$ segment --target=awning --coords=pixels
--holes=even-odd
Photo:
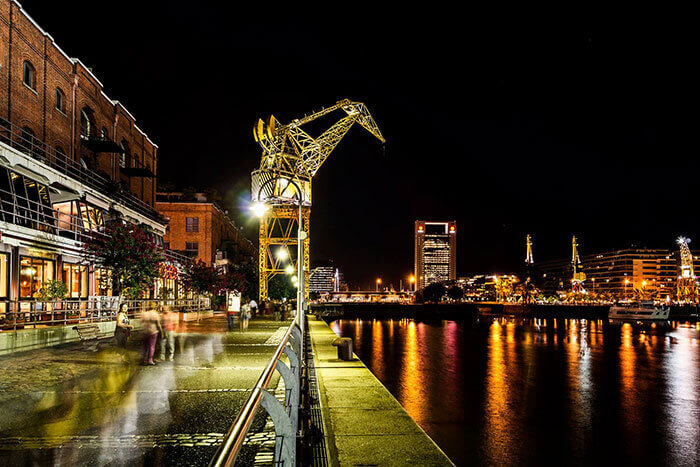
[[[109,203],[86,192],[85,195],[85,202],[92,205],[103,209],[107,212],[110,208],[110,203]]]
[[[115,142],[109,139],[105,138],[81,138],[81,142],[83,146],[92,151],[96,153],[122,153],[123,151],[122,147]]]
[[[76,191],[62,184],[57,182],[52,182],[49,186],[51,194],[51,199],[52,203],[57,203],[75,200],[80,199],[81,195]]]
[[[10,169],[15,172],[26,176],[38,182],[49,185],[49,180],[47,177],[19,164],[16,164]]]
[[[141,167],[124,167],[120,169],[122,173],[128,176],[133,177],[141,177],[152,178],[156,176],[150,169]]]

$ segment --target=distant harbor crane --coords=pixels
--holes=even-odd
[[[578,244],[574,235],[572,238],[572,260],[571,260],[573,272],[572,281],[572,293],[575,294],[581,293],[585,293],[584,285],[583,284],[586,279],[586,275],[581,271],[582,265],[578,252]]]
[[[254,138],[263,150],[259,168],[251,173],[251,190],[254,207],[260,217],[259,230],[259,298],[265,301],[268,297],[268,281],[274,276],[285,272],[284,262],[294,263],[294,259],[289,253],[288,245],[298,244],[297,232],[302,231],[303,258],[296,258],[297,268],[301,259],[305,275],[303,286],[304,296],[308,298],[309,258],[309,226],[312,189],[311,184],[312,178],[353,124],[357,123],[385,144],[385,140],[364,103],[343,99],[332,106],[294,120],[287,124],[281,124],[273,115],[265,122],[260,118],[253,130]],[[302,126],[336,110],[343,110],[346,115],[315,139],[303,130]],[[300,203],[302,208],[301,221],[296,214]]]
[[[534,264],[533,253],[532,249],[533,243],[531,239],[531,235],[527,233],[526,240],[526,254],[525,261],[526,265],[531,266]]]
[[[680,304],[696,304],[700,301],[698,283],[697,279],[694,273],[693,256],[688,246],[691,240],[681,235],[676,241],[680,248],[680,265],[681,271],[677,281],[677,299]]]

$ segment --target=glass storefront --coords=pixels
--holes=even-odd
[[[66,285],[68,289],[68,297],[73,298],[88,298],[88,283],[87,266],[76,264],[64,263],[62,267],[62,280]]]
[[[109,270],[101,268],[95,268],[94,273],[95,289],[94,295],[103,296],[113,296],[112,285],[112,272]]]
[[[20,299],[28,299],[38,297],[38,293],[44,282],[49,281],[54,279],[54,275],[55,261],[47,259],[23,256],[20,256],[20,280],[19,285]]]

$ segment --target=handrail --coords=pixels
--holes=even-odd
[[[279,360],[291,335],[297,320],[295,318],[292,322],[268,363],[258,379],[251,393],[241,409],[231,427],[225,436],[223,441],[209,465],[211,467],[232,466],[241,447],[255,415],[262,401],[263,392],[267,387],[277,366]]]
[[[35,136],[17,130],[17,126],[10,121],[0,118],[0,142],[16,149],[35,160],[48,166],[78,181],[95,189],[154,221],[164,224],[164,220],[157,210],[143,201],[127,190],[116,190],[116,183],[107,173],[103,175],[85,167],[65,153],[47,144]]]

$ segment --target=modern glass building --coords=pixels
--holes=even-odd
[[[415,235],[414,271],[416,281],[416,289],[418,290],[432,283],[456,279],[456,221],[441,222],[415,221],[414,231]]]

